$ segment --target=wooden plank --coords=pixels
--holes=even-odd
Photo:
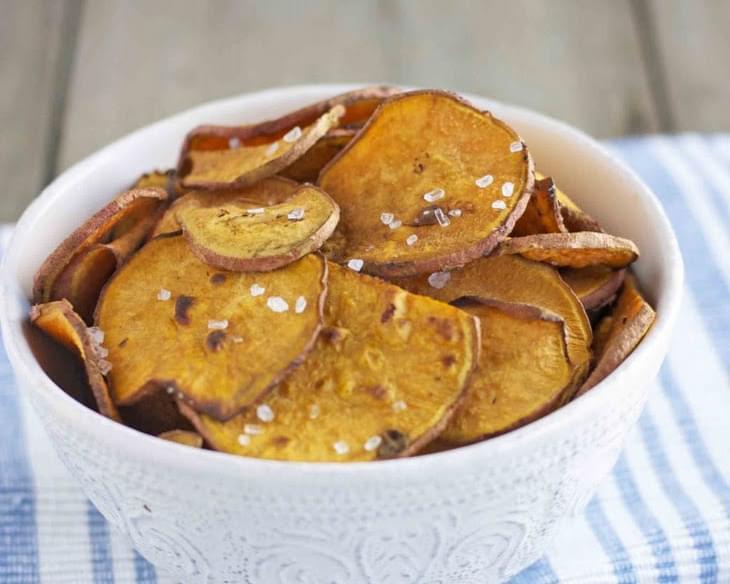
[[[43,186],[47,147],[53,121],[55,74],[60,52],[65,2],[47,2],[43,0],[3,0],[0,21],[0,173],[2,177],[2,194],[0,198],[0,221],[14,220]]]
[[[629,1],[524,0],[444,3],[437,0],[339,2],[335,0],[312,0],[308,2],[228,2],[111,0],[86,4],[61,153],[61,166],[67,165],[126,132],[168,114],[209,99],[276,85],[330,81],[389,81],[475,92],[536,108],[566,120],[602,137],[655,129],[658,125],[642,66]]]
[[[649,0],[650,26],[656,34],[656,43],[659,55],[655,66],[660,67],[671,111],[677,130],[720,131],[730,131],[730,66],[727,61],[730,56],[730,3],[725,0],[705,0],[701,2],[688,2],[684,0]]]

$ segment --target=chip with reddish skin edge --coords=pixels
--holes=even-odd
[[[203,448],[203,438],[195,432],[185,430],[175,429],[159,434],[159,438],[194,448]]]
[[[140,245],[146,235],[145,227],[151,228],[151,218],[157,213],[168,196],[163,189],[133,189],[118,196],[85,222],[60,244],[45,260],[35,275],[33,287],[33,302],[37,304],[63,298],[53,291],[54,285],[64,270],[68,268],[75,256],[83,254],[94,244],[106,244],[117,239],[122,239],[124,244],[117,244],[119,249],[110,248],[118,264]],[[68,300],[73,304],[73,296]],[[66,279],[73,279],[70,275]]]
[[[177,219],[193,252],[208,265],[232,271],[268,271],[278,269],[320,248],[333,232],[339,220],[339,209],[335,202],[323,191],[311,185],[302,185],[286,202],[272,206],[252,209],[249,205],[241,205],[234,203],[213,207],[190,207],[177,211]]]
[[[509,126],[451,94],[438,91],[417,91],[397,95],[385,100],[358,134],[321,172],[317,183],[340,205],[342,232],[347,242],[347,257],[364,261],[363,271],[385,277],[416,274],[457,267],[488,252],[508,234],[527,204],[534,182],[532,160],[520,138]],[[436,220],[421,220],[425,210]],[[383,221],[385,213],[393,220]]]
[[[552,177],[536,179],[533,192],[523,214],[517,221],[510,235],[514,237],[543,233],[551,233],[568,232],[563,223],[559,204],[556,197],[556,190]]]
[[[624,281],[625,269],[615,270],[603,265],[598,265],[581,268],[567,268],[560,271],[561,276],[577,295],[586,310],[591,310],[599,308],[611,302]]]
[[[453,446],[470,443],[510,431],[544,415],[558,407],[566,390],[571,387],[573,370],[567,355],[565,323],[561,318],[538,307],[492,300],[479,302],[471,301],[458,304],[462,309],[479,318],[481,329],[481,354],[478,368],[468,389],[464,403],[458,410],[439,440]]]
[[[66,299],[35,305],[31,308],[30,317],[31,323],[43,331],[57,342],[70,350],[81,359],[84,365],[89,385],[95,399],[98,410],[103,415],[120,422],[119,414],[110,396],[109,390],[104,376],[109,364],[106,360],[105,350],[91,332],[79,315],[75,313],[72,306]]]
[[[655,312],[646,300],[642,296],[632,275],[627,275],[621,292],[606,324],[601,323],[596,327],[600,332],[594,368],[578,392],[579,396],[587,392],[614,371],[634,350],[650,329],[655,319]]]
[[[311,254],[279,270],[253,273],[220,272],[196,258],[181,235],[151,240],[113,276],[103,291],[96,310],[96,322],[105,331],[112,369],[108,377],[113,398],[118,405],[131,405],[159,387],[174,388],[175,395],[197,409],[224,420],[265,396],[269,390],[299,365],[313,345],[320,328],[326,288],[326,263],[320,255]]]
[[[170,205],[155,226],[150,235],[149,239],[165,234],[179,232],[181,229],[176,217],[178,212],[191,207],[212,207],[234,203],[256,207],[265,207],[282,203],[292,195],[301,186],[292,180],[277,176],[273,176],[262,180],[252,185],[233,190],[215,191],[190,191],[181,196]]]
[[[276,388],[259,408],[252,408],[223,424],[186,406],[181,406],[210,445],[216,449],[240,455],[283,460],[350,462],[407,456],[418,451],[441,431],[461,400],[478,358],[479,335],[477,319],[454,307],[412,294],[381,281],[332,264],[330,268],[329,292],[325,310],[325,325],[315,347],[302,366]]]
[[[574,233],[557,233],[541,234],[510,238],[500,244],[495,253],[501,255],[517,254],[534,261],[544,262],[557,267],[584,268],[589,266],[604,265],[615,269],[625,267],[639,258],[639,250],[631,240],[603,233],[593,232],[576,232]]]

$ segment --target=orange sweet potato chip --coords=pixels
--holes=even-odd
[[[624,281],[625,269],[615,270],[603,265],[596,265],[583,268],[568,268],[561,270],[561,276],[577,295],[586,310],[597,309],[611,302]]]
[[[464,404],[459,408],[440,438],[444,442],[454,445],[466,444],[512,430],[544,415],[558,407],[566,390],[572,383],[572,367],[567,355],[565,323],[560,317],[533,306],[493,301],[471,302],[460,306],[480,319],[482,344],[479,366],[468,389]]]
[[[399,285],[418,294],[424,294],[446,302],[468,297],[535,306],[549,313],[557,315],[564,321],[567,337],[567,353],[574,370],[574,380],[578,385],[584,378],[590,364],[592,333],[590,323],[581,302],[555,269],[547,265],[508,255],[483,258],[470,263],[460,269],[449,272],[437,272],[412,278],[404,278],[396,280]]]
[[[156,224],[149,237],[150,239],[163,234],[179,232],[181,228],[176,217],[178,212],[191,207],[215,207],[232,203],[257,207],[265,207],[282,203],[292,195],[301,186],[293,181],[282,177],[274,176],[259,181],[252,185],[238,189],[218,191],[191,191],[186,193],[169,206]]]
[[[185,430],[175,429],[160,434],[159,438],[195,448],[202,448],[203,444],[203,440],[201,436],[195,432]]]
[[[221,272],[199,260],[190,250],[182,236],[172,236],[151,240],[115,274],[105,288],[97,306],[96,319],[99,327],[105,331],[112,368],[108,376],[114,401],[119,405],[131,405],[152,391],[162,386],[194,407],[219,419],[227,419],[261,398],[300,363],[313,344],[321,325],[322,307],[326,292],[326,265],[323,258],[312,254],[279,270],[262,273]]]
[[[104,377],[110,365],[106,359],[107,351],[103,346],[104,337],[102,332],[95,328],[88,328],[79,315],[75,313],[72,306],[66,299],[35,305],[31,309],[30,318],[33,325],[37,327],[79,357],[84,365],[89,385],[94,396],[99,412],[108,417],[120,421],[119,414],[110,396],[108,387]]]
[[[566,232],[556,194],[556,190],[552,177],[536,179],[533,193],[523,214],[516,222],[511,234],[514,237],[544,233],[553,233]]]
[[[352,139],[358,131],[354,129],[338,128],[331,130],[301,157],[280,173],[280,175],[302,183],[308,182],[313,183],[317,181],[320,172]]]
[[[141,175],[133,184],[130,188],[159,188],[165,190],[171,198],[175,195],[174,187],[175,177],[175,171],[172,169],[163,171],[157,170]]]
[[[91,315],[101,287],[112,272],[136,250],[156,221],[167,196],[166,191],[156,189],[134,189],[121,194],[90,218],[59,245],[42,264],[35,276],[33,291],[33,302],[38,303],[67,298],[74,308],[87,322],[91,322]]]
[[[591,232],[576,232],[574,233],[550,233],[511,238],[501,243],[496,252],[501,255],[518,254],[526,258],[560,267],[583,268],[596,265],[603,265],[613,268],[623,268],[637,259],[639,255],[639,251],[635,244],[630,240],[603,233]]]
[[[347,243],[347,258],[364,264],[363,271],[382,276],[410,275],[459,266],[488,252],[508,234],[527,204],[534,182],[532,161],[521,139],[509,126],[448,93],[436,91],[420,91],[396,95],[384,101],[357,136],[321,171],[318,184],[340,205],[342,233]]]
[[[325,313],[325,325],[315,347],[301,367],[279,385],[263,404],[223,423],[183,407],[207,442],[219,450],[242,455],[274,459],[308,461],[360,461],[406,456],[419,450],[442,430],[462,396],[478,358],[479,335],[476,320],[461,310],[427,298],[410,294],[399,288],[332,264]]]
[[[633,276],[629,275],[625,280],[623,287],[616,304],[606,324],[600,322],[597,329],[601,331],[594,368],[579,390],[578,395],[582,395],[595,386],[612,372],[630,355],[646,334],[651,327],[655,319],[655,312],[639,291]]]
[[[188,207],[177,212],[177,218],[193,252],[207,264],[219,268],[236,271],[268,271],[280,268],[320,248],[333,232],[339,220],[339,208],[329,196],[319,189],[310,185],[303,185],[286,202],[268,207],[253,207],[249,204],[231,203],[214,207]]]

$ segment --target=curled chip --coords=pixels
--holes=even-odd
[[[33,303],[40,303],[67,298],[77,312],[89,322],[100,289],[110,274],[138,248],[153,225],[168,194],[160,189],[133,189],[118,196],[79,227],[54,250],[43,263],[35,275],[33,289]],[[98,246],[105,246],[106,250],[100,251]]]
[[[178,429],[160,433],[159,438],[195,448],[202,448],[203,444],[203,440],[201,436],[195,432]]]
[[[551,233],[568,232],[564,225],[556,194],[556,190],[552,177],[536,179],[534,189],[523,214],[517,221],[511,233],[512,237],[544,233]]]
[[[511,238],[502,242],[496,252],[501,255],[518,254],[526,258],[560,267],[583,268],[596,265],[603,265],[613,268],[623,268],[638,259],[639,251],[635,244],[630,240],[603,233],[591,232],[577,232],[575,233],[558,233],[542,234]]]
[[[199,410],[221,419],[228,419],[263,396],[299,364],[313,345],[321,325],[322,308],[326,292],[326,263],[322,257],[312,254],[277,271],[262,273],[221,272],[199,260],[190,250],[182,236],[172,236],[151,240],[113,276],[102,293],[96,312],[97,324],[105,330],[112,369],[108,377],[114,401],[119,405],[132,405],[160,386]]]
[[[259,181],[252,185],[235,190],[213,191],[192,191],[185,194],[168,207],[150,234],[149,239],[165,234],[177,232],[181,229],[176,217],[177,213],[189,208],[215,207],[233,203],[255,207],[268,206],[280,204],[293,195],[300,185],[293,181],[282,177],[274,176]]]
[[[156,170],[142,175],[134,182],[131,188],[159,188],[167,191],[170,198],[172,198],[176,195],[174,186],[175,180],[175,171],[172,169],[164,171]]]
[[[329,196],[319,189],[310,185],[303,185],[284,203],[268,207],[254,207],[233,203],[221,206],[200,208],[191,207],[178,211],[177,218],[193,252],[209,265],[232,271],[268,271],[278,269],[320,248],[333,232],[339,220],[339,208]]]
[[[32,324],[40,329],[60,344],[72,351],[83,362],[88,382],[100,413],[112,419],[120,421],[119,414],[110,396],[108,387],[104,377],[108,370],[110,364],[106,359],[107,351],[102,344],[104,340],[103,332],[98,329],[89,329],[67,300],[64,299],[43,304],[34,305],[31,310],[30,317]]]
[[[556,187],[555,193],[564,225],[568,232],[582,232],[586,231],[597,232],[603,232],[603,230],[598,222],[581,208],[564,192]]]
[[[509,126],[448,93],[436,91],[419,91],[396,95],[384,101],[357,136],[322,170],[318,183],[340,205],[342,232],[347,242],[346,257],[363,262],[363,270],[381,276],[411,275],[459,266],[488,252],[508,234],[527,204],[534,182],[532,160],[520,138]]]
[[[186,405],[182,406],[208,443],[218,450],[249,456],[274,459],[308,461],[359,461],[406,456],[414,453],[439,434],[461,400],[478,357],[479,334],[476,320],[461,310],[427,298],[413,295],[399,288],[332,264],[325,313],[325,325],[315,347],[302,366],[278,386],[265,402],[224,423],[197,413]]]
[[[625,280],[623,287],[608,321],[599,323],[596,330],[600,332],[597,339],[598,343],[594,368],[579,390],[578,395],[584,394],[611,373],[629,356],[646,334],[655,320],[655,312],[643,297],[638,289],[634,278],[630,274]]]
[[[564,320],[567,337],[567,353],[574,370],[574,382],[580,385],[587,372],[591,357],[592,333],[590,323],[581,302],[555,269],[547,265],[527,260],[517,256],[492,256],[474,261],[460,269],[449,272],[438,272],[413,278],[404,278],[397,280],[398,284],[418,294],[427,295],[446,302],[468,297],[535,306]]]
[[[569,268],[561,270],[561,276],[577,295],[586,310],[599,308],[611,302],[624,281],[625,269],[615,270],[603,265],[596,265],[583,268]]]
[[[301,183],[309,182],[313,183],[317,181],[320,172],[351,140],[358,131],[354,129],[337,128],[331,130],[300,158],[280,173],[281,176],[286,177]]]
[[[459,408],[439,439],[454,446],[470,443],[514,429],[546,414],[559,406],[564,394],[572,386],[572,367],[567,355],[565,323],[560,317],[533,306],[491,300],[479,302],[469,302],[460,306],[480,319],[482,344],[479,366],[468,389],[464,404]]]

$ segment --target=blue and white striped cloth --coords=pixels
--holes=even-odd
[[[640,173],[660,197],[676,230],[686,265],[686,294],[674,340],[648,404],[612,474],[570,531],[560,536],[546,556],[513,579],[514,583],[592,582],[597,583],[670,582],[730,583],[730,135],[632,138],[613,142],[611,147]],[[16,391],[7,360],[0,348],[0,583],[111,584],[170,582],[133,551],[122,537],[113,532],[76,486],[58,460],[33,413]]]

